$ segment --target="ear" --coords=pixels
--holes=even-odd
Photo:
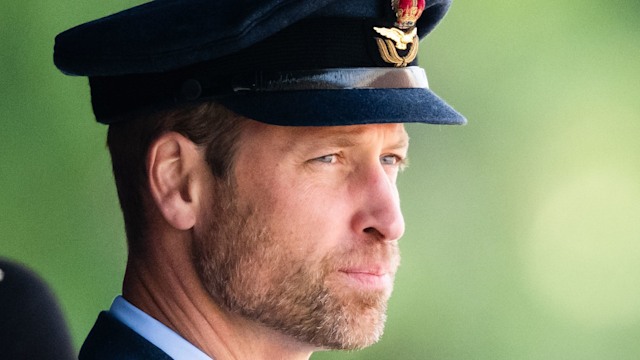
[[[200,182],[197,178],[204,159],[197,146],[191,141],[179,133],[169,132],[162,135],[153,142],[149,148],[147,155],[147,170],[150,193],[158,209],[166,221],[173,227],[180,230],[187,230],[195,225],[199,192],[196,188]]]

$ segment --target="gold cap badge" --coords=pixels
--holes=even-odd
[[[415,59],[418,53],[419,39],[417,32],[416,24],[423,12],[426,5],[425,0],[392,0],[392,7],[395,12],[396,17],[396,21],[393,28],[374,27],[375,31],[385,38],[375,37],[382,59],[386,62],[392,64],[396,67],[405,67]],[[405,54],[400,55],[399,50]]]

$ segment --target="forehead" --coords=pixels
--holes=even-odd
[[[271,144],[285,150],[292,150],[303,148],[326,145],[344,147],[377,142],[384,146],[404,147],[408,145],[408,135],[402,123],[355,125],[342,126],[300,127],[271,125],[253,121],[249,121],[241,136],[241,144],[252,145],[267,145]]]

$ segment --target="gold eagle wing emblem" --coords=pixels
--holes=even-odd
[[[417,34],[417,29],[414,27],[411,31],[407,33],[397,28],[388,28],[374,27],[374,30],[379,34],[395,42],[395,47],[399,50],[407,50],[407,45],[413,42],[414,38]]]

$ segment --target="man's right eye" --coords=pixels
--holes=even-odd
[[[337,162],[337,154],[328,154],[330,155],[326,155],[313,159],[316,161],[323,163],[332,164]]]

